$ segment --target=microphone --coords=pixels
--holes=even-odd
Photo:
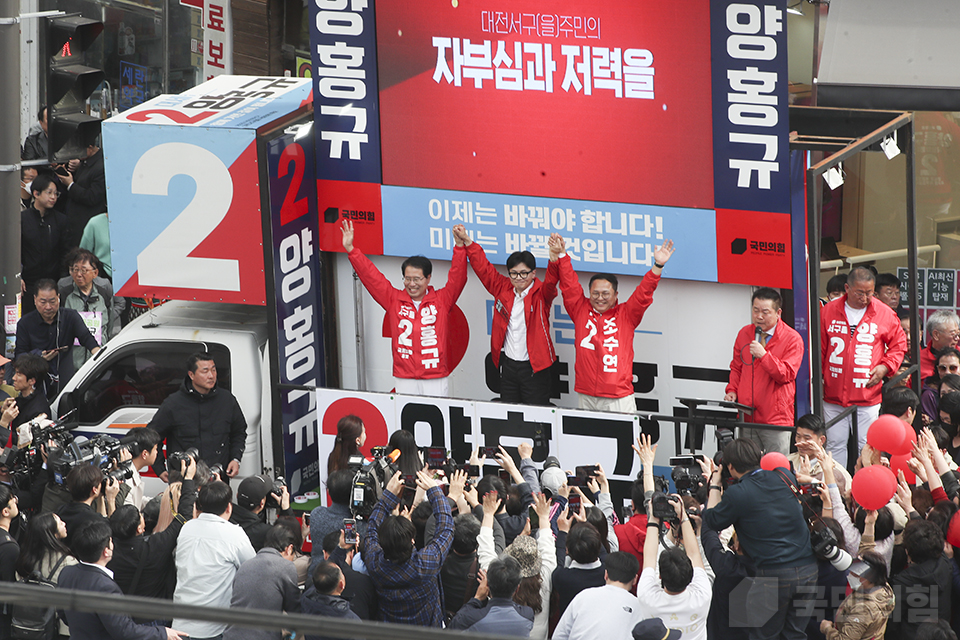
[[[758,324],[755,329],[755,341],[760,342],[763,331],[762,329]]]

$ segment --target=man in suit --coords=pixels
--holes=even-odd
[[[57,586],[66,589],[72,589],[122,595],[121,591],[113,579],[113,573],[105,567],[113,555],[113,545],[110,526],[106,520],[95,520],[84,524],[74,534],[72,549],[80,564],[65,567],[61,572]],[[104,613],[91,613],[68,610],[65,614],[72,638],[76,640],[101,640],[108,637],[117,640],[180,640],[181,633],[170,628],[136,624],[130,616]]]

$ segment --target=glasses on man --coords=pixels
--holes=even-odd
[[[604,291],[602,292],[598,291],[596,292],[591,292],[591,298],[597,299],[601,299],[601,300],[610,298],[615,294],[612,292]]]
[[[510,277],[515,280],[523,280],[530,276],[534,272],[529,270],[527,271],[509,271]]]
[[[404,277],[403,280],[404,284],[419,284],[425,281],[425,277]]]
[[[85,267],[73,267],[69,270],[71,274],[82,275],[86,275],[93,272],[93,270]]]

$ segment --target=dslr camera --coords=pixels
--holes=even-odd
[[[838,571],[846,571],[852,563],[852,558],[848,552],[839,547],[837,539],[833,531],[824,525],[820,520],[811,523],[810,539],[814,553],[818,559],[829,561]]]

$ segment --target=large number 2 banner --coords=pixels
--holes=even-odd
[[[256,135],[259,127],[295,112],[309,101],[310,80],[235,76],[223,76],[177,96],[161,96],[108,120],[102,127],[115,286],[122,296],[223,302],[266,305],[263,256],[260,177]]]
[[[114,267],[119,294],[127,296],[206,300],[254,304],[265,304],[256,147],[254,132],[228,130],[222,131],[129,125],[137,134],[124,137],[122,143],[112,144],[118,128],[104,128],[104,145],[111,145],[108,184],[128,187],[121,199],[115,188],[108,203],[112,245],[123,250],[114,250]],[[123,202],[123,210],[117,212],[116,201]]]

